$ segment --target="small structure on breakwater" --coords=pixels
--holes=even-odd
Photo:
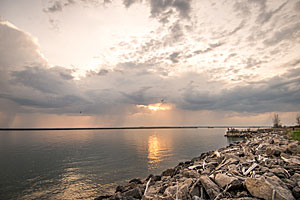
[[[278,132],[282,132],[283,129],[274,128],[262,129],[251,130],[250,128],[244,130],[240,130],[235,128],[228,128],[224,136],[229,137],[250,137],[254,135],[254,134],[270,132],[271,131],[275,132],[274,131],[278,133]]]
[[[251,134],[256,133],[258,132],[257,130],[255,131],[248,129],[244,130],[240,130],[233,128],[228,128],[225,134],[226,137],[245,137],[251,135],[249,134],[253,135]]]

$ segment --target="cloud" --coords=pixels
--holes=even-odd
[[[254,83],[243,86],[237,86],[230,89],[224,89],[217,93],[213,93],[213,91],[204,92],[198,87],[193,87],[187,88],[184,92],[184,101],[178,105],[184,109],[195,110],[224,110],[240,112],[256,113],[274,111],[281,111],[285,112],[290,111],[290,112],[300,108],[300,78],[299,74],[291,80],[289,79],[290,73],[287,73],[278,77],[274,77],[261,83]]]
[[[249,59],[248,57],[245,63],[246,66],[245,67],[249,69],[252,68],[259,68],[261,63],[262,63],[262,61],[255,59],[250,57]]]
[[[128,8],[137,1],[135,0],[123,0],[123,3],[126,8]]]
[[[141,112],[135,105],[146,105],[156,103],[163,99],[180,110],[197,111],[203,110],[256,113],[279,111],[293,111],[299,108],[299,59],[294,59],[280,72],[272,72],[266,80],[259,75],[267,72],[262,70],[266,64],[270,66],[277,62],[276,57],[268,54],[268,49],[264,50],[264,45],[271,48],[284,41],[288,41],[292,43],[297,40],[299,33],[299,22],[290,22],[280,26],[284,21],[278,20],[278,25],[274,21],[276,15],[286,10],[287,4],[282,4],[274,9],[267,8],[265,1],[249,1],[237,4],[232,3],[233,9],[243,9],[248,17],[231,18],[223,20],[222,16],[200,17],[196,20],[192,14],[207,15],[204,11],[210,12],[203,3],[199,5],[200,10],[192,10],[191,1],[179,0],[147,0],[152,17],[158,18],[161,23],[156,28],[143,36],[137,37],[118,43],[112,51],[117,54],[121,52],[114,64],[108,63],[96,70],[87,72],[86,76],[76,81],[72,75],[74,71],[60,67],[50,67],[40,52],[39,45],[34,37],[6,22],[0,24],[1,43],[0,60],[0,75],[0,99],[3,105],[10,101],[10,108],[14,108],[18,112],[33,112],[78,115],[81,111],[86,115],[126,115]],[[63,11],[64,7],[81,2],[89,1],[55,1],[46,11],[52,13]],[[134,4],[142,1],[128,0],[123,0],[124,7],[130,8]],[[248,31],[262,36],[253,37],[252,46],[247,42]],[[258,12],[254,9],[250,6],[258,6]],[[257,23],[262,23],[261,28],[257,28]],[[280,48],[279,52],[283,54],[284,50]],[[259,14],[261,21],[257,21]]]
[[[298,1],[297,3],[296,1],[294,8],[296,12],[300,12],[300,1]]]
[[[25,64],[40,63],[45,63],[45,59],[44,59],[42,54],[40,53],[39,46],[36,39],[29,34],[25,32],[20,30],[12,24],[6,21],[0,21],[0,35],[1,39],[0,52],[0,69],[8,71],[8,70],[17,69],[21,67]]]
[[[43,9],[44,12],[47,13],[51,13],[62,12],[65,7],[73,6],[74,5],[79,3],[90,4],[94,6],[103,5],[109,4],[113,2],[110,0],[57,0],[55,1],[50,1],[51,3],[52,4],[48,7]],[[127,0],[129,1],[131,0]]]
[[[178,61],[178,57],[180,54],[180,52],[175,52],[170,55],[170,59],[173,63],[177,63]]]
[[[288,26],[289,27],[282,28],[282,29],[277,31],[273,34],[271,38],[264,40],[263,43],[268,46],[276,45],[282,41],[287,40],[291,40],[296,39],[299,37],[300,33],[300,23],[296,23],[296,24]]]
[[[63,10],[63,6],[65,6],[59,1],[55,1],[52,6],[48,7],[49,8],[42,10],[45,12],[51,13],[58,12],[62,11]]]
[[[12,71],[11,74],[12,80],[11,78],[11,83],[18,84],[37,90],[43,93],[58,94],[65,94],[71,91],[75,91],[72,81],[73,77],[71,74],[71,71],[61,67],[48,68],[35,66],[36,67],[27,67],[23,70],[19,71]]]

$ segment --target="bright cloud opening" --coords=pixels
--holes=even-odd
[[[171,110],[172,108],[173,107],[169,104],[159,103],[155,103],[157,104],[141,105],[137,105],[137,108],[144,108],[148,109],[152,111],[162,111]]]

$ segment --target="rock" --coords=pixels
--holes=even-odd
[[[296,199],[300,199],[300,187],[296,186],[297,187],[294,187],[292,191],[293,195]]]
[[[142,198],[142,194],[139,188],[135,188],[130,190],[129,190],[124,193],[123,194],[124,197],[129,198],[127,197],[131,197],[135,198],[140,199]]]
[[[175,175],[176,174],[176,170],[171,168],[172,169],[168,169],[164,171],[163,171],[161,176],[171,176],[171,177]]]
[[[200,173],[202,174],[210,174],[211,173],[211,169],[209,168],[207,168]]]
[[[197,171],[191,170],[183,170],[182,174],[184,177],[191,178],[196,178],[200,176],[199,173],[195,172]]]
[[[288,178],[284,178],[286,179],[281,179],[290,190],[291,190],[298,185],[297,184],[297,183]]]
[[[125,191],[125,187],[121,185],[118,185],[116,188],[116,189],[115,193],[120,192],[124,192]]]
[[[266,148],[266,154],[269,156],[274,156],[272,155],[276,156],[280,156],[280,155],[282,151],[282,150],[277,147],[278,146],[273,145]]]
[[[100,200],[109,199],[113,196],[111,195],[104,195],[100,196],[94,199],[95,200]]]
[[[300,187],[300,174],[296,173],[294,173],[294,174],[290,179],[294,182]]]
[[[178,193],[178,198],[181,199],[189,199],[189,187],[192,180],[188,180],[184,182],[180,187]]]
[[[177,190],[177,186],[170,186],[166,188],[164,194],[165,196],[172,197],[176,195]]]
[[[259,200],[257,198],[249,197],[242,197],[240,198],[223,198],[219,200]]]
[[[197,180],[190,189],[190,196],[194,197],[192,196],[198,196],[199,198],[200,194],[199,181],[201,180]]]
[[[300,154],[300,145],[298,141],[294,141],[289,144],[288,145],[287,151],[285,152],[292,154],[297,155],[295,154]]]
[[[282,183],[279,178],[271,177],[267,177],[266,179],[262,178],[248,178],[245,180],[245,184],[248,191],[249,191],[251,195],[258,198],[262,198],[266,200],[271,200],[273,195],[273,190],[275,190],[275,200],[294,200],[294,198],[290,190],[286,188],[281,185]]]
[[[283,154],[285,153],[281,154],[281,159],[283,159],[283,161],[290,165],[292,165],[299,166],[300,164],[300,157],[298,156],[291,156],[287,154]]]
[[[192,200],[203,200],[198,196],[194,196],[193,195]]]
[[[230,185],[233,181],[237,180],[237,178],[231,177],[230,177],[225,174],[218,173],[215,177],[215,181],[220,187],[225,188],[225,186]]]
[[[161,180],[161,176],[160,175],[157,175],[153,176],[152,180],[153,178],[153,181],[160,181]]]
[[[167,185],[163,185],[159,190],[159,193],[162,194],[163,194],[168,186]]]
[[[140,179],[136,178],[133,179],[128,182],[131,183],[142,184],[142,181]]]
[[[216,195],[217,197],[220,192],[220,189],[219,188],[208,176],[204,175],[199,178],[201,179],[199,179],[205,190],[211,199],[215,199]]]
[[[282,168],[275,168],[268,170],[280,178],[289,178],[290,176],[287,170],[286,170]]]

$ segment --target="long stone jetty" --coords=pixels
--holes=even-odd
[[[118,186],[113,194],[109,195],[100,196],[95,199],[99,200],[103,199],[126,200],[142,199],[147,200],[170,200],[174,199],[195,200],[213,199],[216,200],[252,200],[259,199],[272,200],[293,200],[300,199],[300,142],[290,139],[286,133],[286,129],[265,129],[255,133],[246,135],[244,140],[214,151],[203,153],[201,155],[183,163],[179,163],[176,167],[165,170],[159,175],[150,175],[144,179],[137,178],[130,180],[127,184]]]

